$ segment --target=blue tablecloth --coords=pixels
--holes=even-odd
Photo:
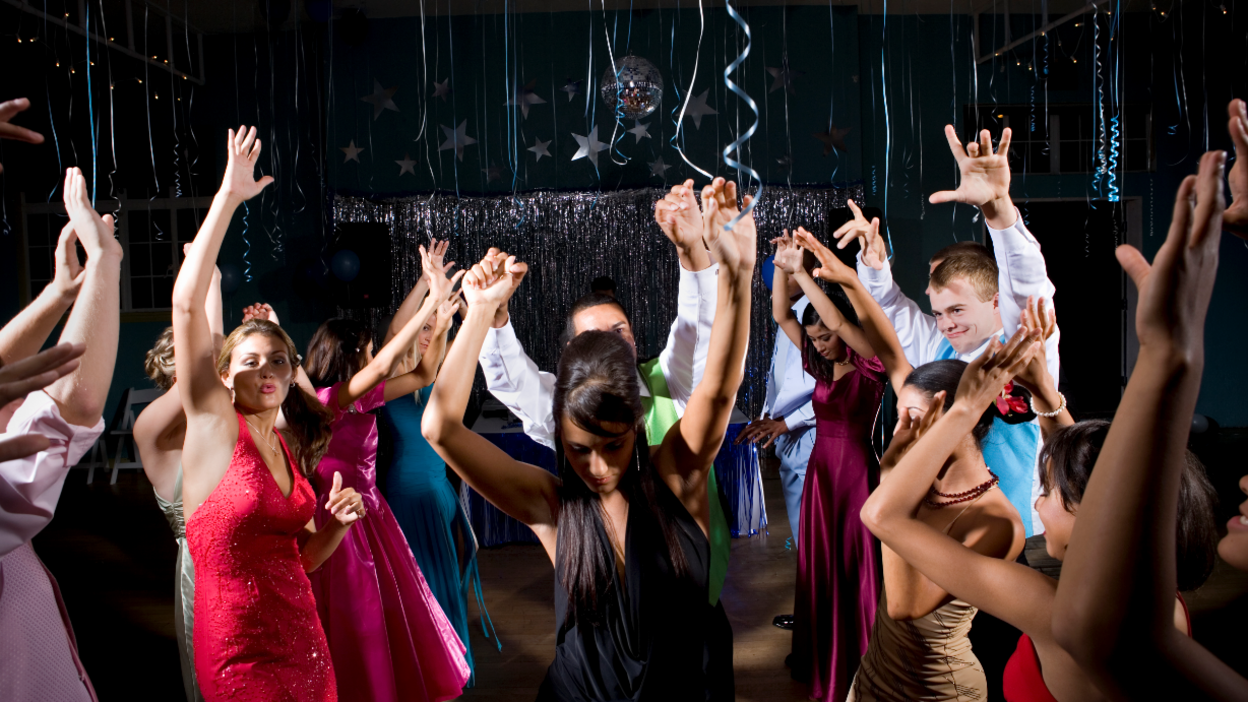
[[[726,500],[731,533],[734,538],[749,537],[765,529],[767,523],[757,451],[754,444],[733,445],[734,439],[746,425],[741,423],[728,426],[724,442],[714,464],[717,477]],[[518,542],[538,542],[531,530],[494,507],[472,489],[464,485],[461,497],[466,503],[471,523],[481,546],[486,547]],[[520,431],[480,434],[517,460],[539,466],[555,474],[555,452],[539,444]]]

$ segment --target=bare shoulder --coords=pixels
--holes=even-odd
[[[992,490],[986,494],[960,518],[949,534],[969,548],[988,556],[1010,559],[1016,558],[1025,544],[1025,530],[1020,515],[1001,490]]]

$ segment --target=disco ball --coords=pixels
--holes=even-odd
[[[614,70],[609,66],[602,78],[601,96],[605,103],[614,110],[618,109],[623,117],[637,120],[652,114],[660,105],[663,91],[661,74],[657,68],[647,60],[630,55],[617,62]]]

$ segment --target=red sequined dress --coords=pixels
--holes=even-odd
[[[198,507],[186,525],[187,541],[196,567],[194,644],[196,673],[205,699],[210,702],[218,700],[313,701],[322,702],[336,700],[336,685],[326,639],[318,617],[310,583],[302,565],[296,535],[313,518],[317,499],[307,479],[296,469],[290,496],[284,496],[258,451],[240,414],[238,440],[228,470],[212,494]],[[291,466],[297,465],[278,435]]]

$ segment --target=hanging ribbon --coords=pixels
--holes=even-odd
[[[744,171],[759,184],[751,202],[743,208],[741,212],[725,225],[726,230],[731,231],[742,218],[750,214],[764,191],[761,175],[754,169],[732,158],[731,154],[735,151],[738,157],[741,155],[740,147],[753,136],[759,126],[759,109],[754,100],[730,78],[731,74],[740,67],[750,53],[752,42],[751,29],[734,7],[732,1],[728,0],[726,6],[729,15],[743,31],[746,37],[746,45],[736,59],[724,69],[723,78],[726,87],[740,97],[754,113],[754,122],[740,137],[723,149],[723,161],[730,168]]]
[[[705,24],[704,12],[702,4],[702,0],[698,0],[699,8],[700,28],[694,67],[689,87],[676,122],[676,129],[670,142],[684,161],[691,167],[703,175],[713,180],[713,175],[695,164],[687,157],[677,140],[683,137],[683,120],[692,96],[696,79]],[[730,15],[735,16],[735,10],[729,5]],[[735,18],[740,24],[745,25],[737,15]],[[757,116],[757,108],[754,112]]]

